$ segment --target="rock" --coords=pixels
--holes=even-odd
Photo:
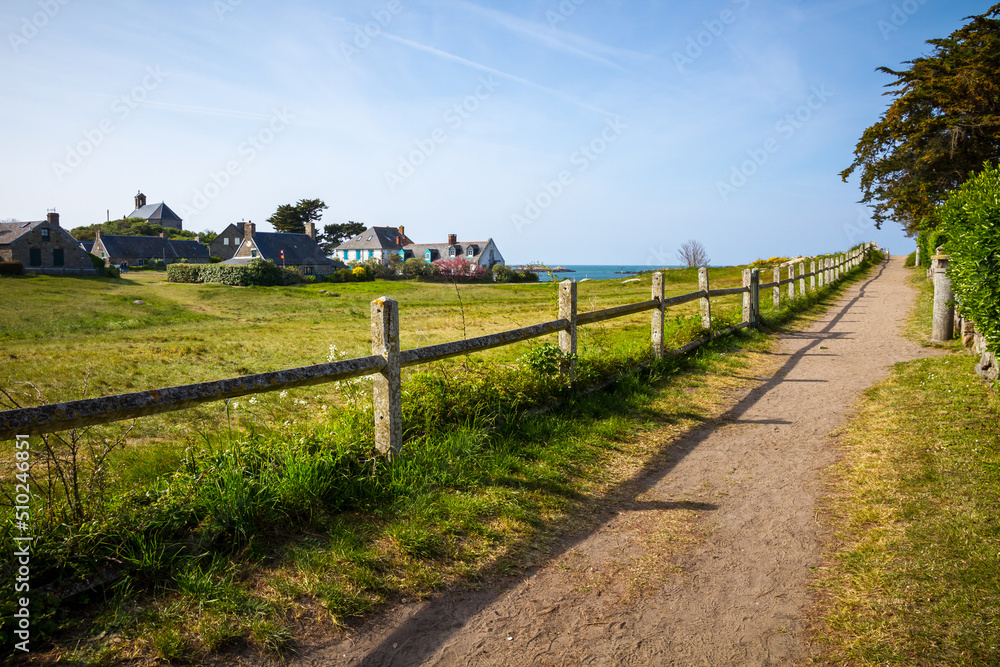
[[[321,294],[328,294],[328,291],[326,290],[319,290],[318,293]]]
[[[997,360],[995,354],[988,351],[983,351],[980,362],[976,364],[975,371],[984,379],[988,381],[997,381],[1000,376],[1000,369],[998,369]]]
[[[140,300],[135,300],[134,302],[133,300],[133,305],[146,305],[144,301]]]

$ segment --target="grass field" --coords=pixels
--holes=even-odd
[[[977,360],[954,343],[936,345],[945,355],[897,364],[891,377],[867,391],[861,403],[860,413],[843,434],[844,459],[831,474],[833,495],[826,519],[836,533],[830,564],[817,581],[823,619],[816,628],[823,650],[815,664],[886,665],[948,665],[989,666],[1000,664],[1000,457],[1000,402],[996,390],[979,379],[972,368]],[[930,333],[932,289],[919,266],[914,272],[914,282],[922,294],[906,331],[911,338],[922,343]]]
[[[323,632],[394,599],[425,596],[446,585],[475,582],[524,567],[543,555],[556,534],[585,526],[591,506],[611,501],[616,486],[661,453],[666,439],[717,413],[727,383],[770,343],[762,333],[746,332],[714,342],[691,356],[664,360],[619,380],[611,390],[578,397],[559,380],[517,361],[545,339],[424,367],[404,380],[405,449],[390,465],[372,451],[370,383],[342,383],[138,420],[136,427],[96,470],[88,465],[127,425],[99,428],[54,447],[65,462],[72,444],[90,490],[77,501],[58,488],[38,501],[49,517],[32,564],[48,584],[87,581],[98,568],[120,569],[112,582],[59,604],[44,596],[32,598],[35,633],[55,640],[38,659],[100,664],[160,658],[195,661],[226,650],[286,652],[303,632]],[[17,389],[29,380],[51,401],[75,398],[89,373],[89,395],[137,390],[324,362],[332,344],[350,357],[369,353],[369,301],[384,294],[400,301],[403,348],[458,339],[556,318],[554,285],[463,285],[387,282],[259,288],[167,284],[159,274],[133,274],[125,280],[33,278],[4,280],[0,294],[0,388]],[[580,328],[580,366],[604,376],[649,360],[649,314]],[[637,282],[595,281],[579,285],[581,312],[650,298],[649,276]],[[674,346],[700,333],[695,302],[669,312]],[[669,271],[668,295],[695,291],[694,271]],[[833,297],[830,289],[771,315],[773,323]],[[667,542],[683,545],[691,509],[677,509]],[[738,319],[738,296],[712,305],[722,324]],[[715,288],[738,285],[739,269],[717,269],[711,277]],[[528,409],[559,399],[558,409],[531,416]],[[11,603],[0,599],[5,620]]]

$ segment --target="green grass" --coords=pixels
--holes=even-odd
[[[950,344],[951,354],[897,364],[890,378],[865,392],[858,415],[842,437],[845,456],[832,477],[834,493],[828,518],[835,531],[835,546],[829,567],[818,578],[822,617],[817,632],[824,648],[816,664],[889,665],[1000,665],[1000,496],[1000,438],[997,427],[1000,416],[999,396],[972,371],[976,359]],[[907,331],[920,341],[930,332],[930,292],[921,284],[921,298]]]
[[[717,341],[684,358],[670,358],[621,377],[610,390],[579,396],[556,377],[516,361],[535,344],[421,368],[404,381],[405,447],[391,464],[372,450],[371,383],[345,383],[325,389],[245,399],[185,419],[139,420],[138,436],[113,454],[105,494],[91,498],[86,523],[59,522],[36,507],[39,542],[32,563],[37,575],[69,583],[113,562],[127,566],[123,578],[60,606],[35,598],[33,629],[53,641],[43,659],[70,659],[86,664],[110,664],[130,657],[197,662],[216,652],[245,648],[280,654],[289,649],[297,632],[322,632],[398,600],[420,598],[458,582],[469,586],[541,561],[557,537],[588,528],[594,509],[617,503],[628,480],[661,455],[673,437],[720,412],[723,392],[770,342],[764,334],[746,331]],[[316,337],[308,363],[325,360],[331,342],[353,355],[364,351],[368,334],[368,302],[380,293],[395,297],[431,343],[462,337],[457,294],[452,284],[386,283],[252,289],[162,283],[144,274],[139,282],[149,302],[183,304],[192,319],[171,319],[120,335],[71,333],[33,339],[34,345],[48,346],[47,372],[30,377],[54,393],[74,391],[74,382],[50,374],[77,367],[73,345],[108,352],[106,367],[94,367],[90,382],[130,369],[148,381],[224,374],[229,365],[265,370],[295,365],[311,335]],[[546,285],[460,286],[468,336],[554,318],[555,288]],[[648,361],[648,314],[582,329],[579,374],[584,381],[596,381]],[[594,281],[581,286],[581,311],[649,298],[647,284]],[[682,546],[693,508],[679,508],[669,518],[662,554]],[[675,346],[699,333],[694,304],[672,316],[670,329]],[[830,290],[767,315],[775,327],[837,294]],[[34,368],[16,358],[2,370],[11,378]],[[110,282],[80,281],[96,292],[121,288]],[[738,270],[720,270],[716,287],[738,278]],[[84,442],[100,442],[110,431],[95,428]],[[10,338],[20,354],[30,353],[26,338]],[[542,403],[556,406],[542,415],[528,412]],[[15,280],[16,289],[35,289],[42,284]],[[695,286],[678,282],[673,293],[692,291]],[[337,290],[338,297],[320,295],[322,288]],[[12,529],[4,514],[4,541]]]

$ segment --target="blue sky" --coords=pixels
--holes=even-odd
[[[934,0],[837,0],[826,2],[727,0],[694,3],[557,0],[497,2],[454,0],[348,2],[224,0],[84,2],[77,0],[8,0],[0,6],[0,165],[0,219],[36,220],[55,207],[67,228],[127,215],[140,188],[151,202],[164,201],[183,217],[185,229],[221,231],[228,223],[249,218],[262,227],[278,205],[318,197],[329,205],[322,222],[361,221],[370,225],[403,226],[416,242],[493,238],[509,263],[675,264],[677,247],[690,237],[704,243],[714,264],[740,264],[762,257],[830,252],[870,239],[898,253],[910,252],[912,244],[893,223],[875,231],[855,181],[844,185],[837,174],[850,163],[857,137],[885,111],[888,76],[874,71],[930,52],[925,40],[947,35],[990,3]]]

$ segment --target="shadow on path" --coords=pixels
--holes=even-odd
[[[691,452],[721,425],[736,423],[788,423],[780,420],[740,420],[741,416],[779,384],[787,381],[784,376],[815,348],[828,339],[840,337],[844,333],[831,331],[864,296],[868,286],[882,275],[887,265],[883,263],[876,275],[861,283],[860,292],[840,308],[823,328],[815,332],[783,332],[784,337],[809,341],[799,350],[791,354],[770,378],[754,389],[711,424],[696,427],[650,461],[640,472],[610,489],[595,505],[599,507],[614,505],[616,510],[606,510],[597,515],[595,529],[565,539],[547,555],[550,562],[586,539],[613,516],[623,510],[676,509],[715,510],[717,506],[706,503],[689,502],[640,501],[636,499],[665,477]],[[387,665],[406,666],[423,664],[470,620],[504,595],[530,578],[540,567],[534,567],[515,576],[497,582],[494,588],[463,596],[460,592],[445,593],[426,604],[397,628],[358,663],[367,667]],[[304,664],[319,664],[327,647],[322,647],[301,657]],[[421,636],[421,642],[408,643],[413,636]]]

